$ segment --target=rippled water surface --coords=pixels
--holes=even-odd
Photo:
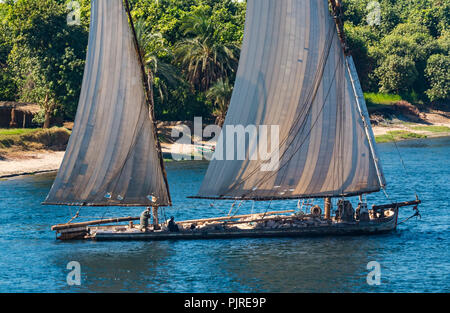
[[[277,239],[259,239],[147,242],[57,242],[49,227],[54,224],[66,222],[75,212],[66,207],[40,206],[51,186],[54,174],[23,177],[0,181],[0,292],[450,292],[449,211],[450,182],[450,137],[429,140],[404,142],[397,144],[407,166],[407,172],[403,170],[395,144],[382,144],[379,148],[389,186],[389,194],[393,200],[413,200],[416,189],[424,203],[421,207],[422,220],[414,219],[399,226],[398,232],[387,235],[368,237]],[[166,211],[166,216],[173,215],[179,220],[187,218],[211,217],[229,213],[231,203],[216,203],[212,207],[210,201],[186,199],[199,189],[207,164],[191,162],[180,163],[174,162],[167,165],[170,185],[175,207]],[[87,217],[140,215],[141,208],[84,208],[80,214]],[[71,260],[81,263],[82,286],[70,287],[66,284],[67,265]],[[380,286],[368,286],[366,279],[368,272],[367,263],[374,260],[381,264],[382,277]],[[270,210],[296,208],[297,201],[271,203]],[[269,208],[267,202],[252,208],[252,203],[246,203],[239,212],[263,211]],[[383,194],[369,196],[369,201],[387,202]],[[410,207],[402,211],[400,221],[413,214]]]

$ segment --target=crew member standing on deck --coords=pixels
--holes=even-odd
[[[170,232],[179,232],[179,228],[177,224],[175,223],[174,218],[175,217],[171,217],[171,218],[168,224],[168,228]]]
[[[147,232],[149,223],[149,221],[151,214],[151,208],[149,207],[148,206],[144,212],[143,211],[140,217],[140,225],[139,229],[142,231]]]

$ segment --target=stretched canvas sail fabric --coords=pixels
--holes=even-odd
[[[327,0],[248,0],[245,32],[238,73],[230,106],[217,151],[225,151],[218,158],[218,152],[210,165],[198,196],[199,198],[250,199],[305,198],[350,195],[379,191],[384,182],[381,170],[377,173],[375,152],[370,148],[361,113],[358,107],[348,68],[347,58],[344,54],[337,32],[335,22],[330,14]],[[247,156],[244,161],[237,159],[237,152],[234,159],[226,158],[227,149],[240,149],[236,139],[234,146],[227,145],[228,137],[237,135],[227,129],[227,125],[257,125],[279,126],[279,167],[272,171],[263,171],[261,166],[268,163],[259,154],[257,161],[250,158],[248,135],[246,141]],[[269,147],[276,144],[275,137],[269,137]]]
[[[142,80],[142,72],[125,9],[122,0],[93,0],[92,5],[89,43],[83,84],[73,132],[60,170],[45,203],[52,204],[99,206],[148,206],[154,204],[165,206],[170,204],[170,199],[160,163],[160,156],[156,149],[153,124],[150,118]]]

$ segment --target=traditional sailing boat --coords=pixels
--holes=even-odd
[[[294,199],[325,199],[324,214],[319,206],[312,207],[309,215],[292,210],[179,222],[180,232],[172,232],[157,220],[158,208],[172,204],[145,73],[127,0],[92,0],[89,44],[84,78],[75,125],[64,160],[51,190],[44,204],[86,206],[153,207],[154,225],[142,231],[132,225],[103,225],[140,219],[131,217],[58,225],[51,227],[64,239],[90,238],[100,240],[140,240],[256,237],[384,233],[396,229],[399,208],[403,206],[418,206],[420,200],[376,206],[369,211],[362,195],[381,191],[386,186],[366,106],[353,61],[345,42],[341,9],[338,0],[248,0],[244,40],[236,82],[229,110],[219,144],[227,142],[226,125],[279,125],[279,167],[271,171],[261,171],[262,161],[247,157],[243,160],[221,160],[217,158],[211,162],[199,194],[195,198],[226,200],[272,201]],[[356,215],[347,197],[361,196]],[[339,198],[336,215],[332,216],[332,198]]]

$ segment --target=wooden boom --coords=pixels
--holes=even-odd
[[[113,223],[126,222],[131,221],[140,220],[140,217],[125,217],[123,218],[114,218],[101,220],[84,222],[78,223],[69,223],[56,225],[51,228],[54,231],[64,230],[67,229],[78,228],[88,226],[107,224]]]
[[[69,223],[56,225],[51,228],[53,231],[57,231],[77,228],[98,225],[131,221],[140,220],[140,217],[125,217],[123,218],[114,218],[94,221],[90,221],[78,223]],[[240,215],[215,218],[202,219],[192,220],[177,222],[177,224],[189,224],[201,222],[209,222],[230,220],[244,218],[253,216],[270,215],[274,214],[291,213],[295,212],[295,210],[289,210],[285,211],[277,211],[255,214]]]
[[[292,213],[296,211],[294,210],[287,210],[285,211],[276,211],[263,213],[251,214],[242,215],[230,216],[215,218],[202,219],[192,220],[177,222],[177,224],[189,224],[205,222],[224,221],[228,220],[237,219],[255,216],[268,215],[278,214],[287,213]]]
[[[411,201],[405,202],[395,203],[383,205],[372,206],[372,209],[376,211],[385,209],[396,208],[404,207],[409,206],[415,206],[421,204],[421,201],[419,200],[414,200],[416,201]]]

